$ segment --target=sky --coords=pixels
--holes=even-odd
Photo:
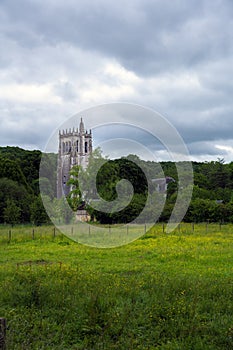
[[[116,1],[108,0],[46,0],[0,0],[0,146],[17,146],[27,149],[44,149],[52,133],[70,117],[82,111],[85,120],[85,109],[104,104],[116,102],[137,104],[154,110],[161,114],[175,127],[182,137],[193,160],[202,161],[216,160],[223,157],[227,163],[233,160],[233,0],[120,0]],[[98,125],[98,114],[95,121]]]

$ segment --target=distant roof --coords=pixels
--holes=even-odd
[[[152,182],[157,184],[161,184],[165,183],[167,184],[171,182],[175,182],[174,178],[166,176],[167,177],[161,178],[159,178],[151,179]]]

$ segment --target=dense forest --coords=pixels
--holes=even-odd
[[[120,183],[122,188],[118,188],[125,197],[126,208],[122,209],[116,206],[112,208],[112,213],[105,213],[99,209],[93,209],[90,204],[86,203],[86,208],[94,219],[102,223],[128,222],[137,217],[144,207],[148,192],[152,192],[151,196],[152,200],[144,216],[145,221],[149,216],[153,219],[158,196],[152,184],[147,185],[147,180],[164,176],[172,177],[175,181],[168,184],[167,196],[163,210],[159,220],[166,222],[170,216],[177,197],[179,182],[175,162],[162,162],[158,165],[154,162],[140,160],[136,155],[129,155],[128,157],[115,160],[110,160],[101,167],[96,178],[96,183],[99,195],[109,203],[117,199],[116,185],[122,179],[127,179],[133,187],[134,194],[131,201],[127,204],[128,190],[127,184]],[[44,209],[39,190],[39,171],[42,154],[39,150],[30,151],[15,147],[0,147],[0,223],[8,223],[13,225],[19,223],[31,223],[38,225],[50,222]],[[190,222],[200,222],[204,221],[217,222],[233,222],[233,162],[226,164],[222,158],[215,161],[201,163],[193,161],[194,183],[192,199],[184,220]],[[68,199],[71,206],[76,210],[83,199],[80,195],[79,187],[75,178],[79,169],[74,168],[71,183],[73,190]],[[56,172],[52,170],[49,179],[41,179],[47,189],[49,200],[56,202]],[[86,183],[93,182],[92,173],[97,163],[103,161],[99,154],[96,160],[94,152],[84,176]],[[56,155],[49,155],[47,164],[43,162],[49,169],[56,169]],[[155,202],[152,201],[155,196]]]
[[[149,194],[150,201],[147,205],[143,215],[136,220],[139,222],[150,222],[157,221],[158,217],[156,217],[160,202],[163,202],[164,193],[157,193],[150,180],[157,178],[168,177],[172,177],[175,181],[170,182],[168,186],[166,200],[161,214],[159,217],[159,221],[168,222],[177,199],[180,179],[178,176],[176,164],[173,162],[165,162],[157,163],[149,161],[144,161],[140,159],[135,155],[129,155],[128,157],[115,160],[110,160],[101,167],[96,178],[96,187],[100,196],[106,201],[105,207],[101,203],[99,210],[95,202],[95,211],[91,205],[86,207],[90,214],[102,223],[117,223],[122,222],[126,223],[137,217],[144,207]],[[226,164],[222,158],[215,161],[202,163],[196,162],[192,162],[194,186],[193,185],[191,202],[183,220],[187,222],[233,222],[233,163]],[[121,179],[126,179],[132,184],[134,193],[131,202],[121,211],[117,204],[112,207],[112,213],[107,213],[112,201],[116,200],[117,196],[116,187]],[[86,188],[93,189],[93,175],[95,168],[99,168],[98,163],[102,161],[100,156],[95,158],[91,157],[88,168],[83,175],[83,182],[86,183]],[[78,185],[73,178],[70,183],[75,186],[71,198],[70,203],[76,210],[78,201],[74,194],[79,194]],[[126,203],[129,196],[129,191],[126,185],[122,184],[120,190],[120,194],[123,198],[122,202]],[[181,162],[180,165],[182,172],[181,177],[189,176],[187,162]],[[74,176],[81,169],[77,169],[73,173]],[[82,175],[78,177],[82,180]]]
[[[19,223],[31,223],[38,225],[45,223],[49,223],[49,219],[44,208],[39,192],[39,171],[42,153],[38,150],[31,151],[22,149],[18,147],[0,147],[0,223],[7,223],[13,225]]]

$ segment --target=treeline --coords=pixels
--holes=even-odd
[[[7,223],[13,225],[19,223],[32,223],[36,225],[50,222],[45,210],[40,196],[39,185],[39,170],[42,153],[38,150],[31,151],[22,149],[18,147],[0,147],[0,223]],[[56,162],[56,156],[54,155],[54,162]]]
[[[151,221],[159,219],[156,216],[160,203],[164,205],[159,220],[165,222],[169,219],[177,198],[179,182],[176,166],[174,162],[162,162],[158,164],[154,162],[144,161],[133,155],[113,161],[106,162],[98,151],[93,153],[87,169],[83,175],[84,186],[90,190],[85,192],[85,198],[80,196],[79,185],[76,177],[78,169],[74,168],[71,183],[73,190],[68,200],[75,211],[85,201],[85,205],[92,218],[102,223],[108,223],[129,222],[139,217],[138,221]],[[38,225],[50,222],[41,199],[39,185],[39,171],[42,154],[39,150],[30,151],[15,147],[0,147],[0,223],[32,223]],[[201,163],[193,161],[194,182],[192,200],[183,221],[192,222],[210,221],[215,222],[233,222],[233,162],[225,164],[223,158],[215,161]],[[56,198],[56,168],[57,156],[49,153],[48,158],[44,157],[43,166],[47,169],[42,173],[50,175],[41,179],[41,186],[46,188],[47,201],[51,201],[56,211],[62,210]],[[156,185],[150,179],[160,178],[166,176],[172,177],[175,181],[168,184],[167,196],[164,204],[164,194],[156,192]],[[94,192],[93,175],[101,164],[104,164],[97,173],[96,184],[99,195]],[[100,195],[105,201],[105,208],[100,205],[98,201]],[[144,206],[149,194],[150,203]],[[92,202],[88,200],[88,196],[95,199]],[[117,201],[118,197],[122,197],[121,201]],[[128,180],[119,182],[121,179]],[[69,220],[69,213],[66,218]],[[150,183],[146,183],[148,178]],[[139,214],[143,211],[143,215]]]
[[[160,221],[167,222],[171,216],[174,206],[176,202],[179,189],[179,179],[175,162],[162,162],[158,164],[154,162],[144,161],[133,155],[116,160],[110,160],[101,167],[97,175],[97,181],[96,183],[99,195],[107,202],[98,204],[98,200],[89,201],[89,198],[93,198],[93,174],[96,168],[99,168],[99,163],[104,162],[98,153],[98,156],[90,159],[89,166],[82,176],[78,175],[86,188],[86,207],[92,218],[102,223],[125,223],[130,222],[134,219],[139,222],[157,221],[160,206],[164,204],[163,209],[159,217]],[[194,182],[191,202],[183,220],[187,222],[201,222],[205,221],[216,222],[233,222],[233,162],[225,164],[223,158],[216,161],[202,163],[196,162],[192,162]],[[169,182],[165,203],[163,203],[164,199],[164,193],[157,193],[152,180],[165,177],[163,176],[172,177],[175,181]],[[77,203],[83,198],[77,198],[79,184],[72,179],[73,192],[71,192],[70,204],[77,210]],[[127,179],[133,187],[134,194],[129,204],[130,192],[126,185],[119,182],[122,179]],[[189,176],[189,168],[186,162],[181,162],[180,166],[182,170],[181,177]],[[119,204],[116,200],[118,197],[122,197],[121,204],[125,203],[125,207],[121,209]],[[73,172],[74,179],[80,169],[76,168]],[[181,192],[183,192],[185,197],[185,192],[183,188]],[[143,214],[139,215],[143,210]]]
[[[190,222],[201,222],[205,221],[216,222],[233,222],[233,162],[225,164],[224,159],[219,159],[216,161],[206,162],[202,163],[192,162],[194,178],[194,183],[191,202],[183,221]],[[168,194],[167,199],[163,213],[161,217],[165,222],[168,218],[176,200],[177,194],[178,179],[176,177],[176,183],[172,184],[170,188],[168,186]],[[165,168],[166,168],[165,172],[170,168],[166,164]]]

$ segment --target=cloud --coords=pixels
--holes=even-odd
[[[51,86],[48,84],[37,85],[33,84],[7,84],[9,85],[4,84],[6,85],[0,87],[0,93],[1,99],[7,101],[9,100],[22,103],[46,103],[44,102],[51,103],[60,103],[61,101],[58,96],[53,95],[52,92]]]
[[[177,129],[185,140],[192,155],[202,160],[225,155],[229,162],[232,158],[231,149],[225,147],[232,147],[233,112],[233,69],[232,65],[233,55],[233,5],[231,0],[202,0],[198,2],[182,0],[130,0],[126,2],[101,0],[97,2],[78,0],[49,0],[45,2],[26,0],[18,2],[14,0],[3,0],[0,5],[0,102],[1,144],[17,144],[22,147],[39,148],[43,149],[47,139],[54,129],[68,117],[85,108],[102,103],[119,101],[140,104],[156,110],[166,117]]]

